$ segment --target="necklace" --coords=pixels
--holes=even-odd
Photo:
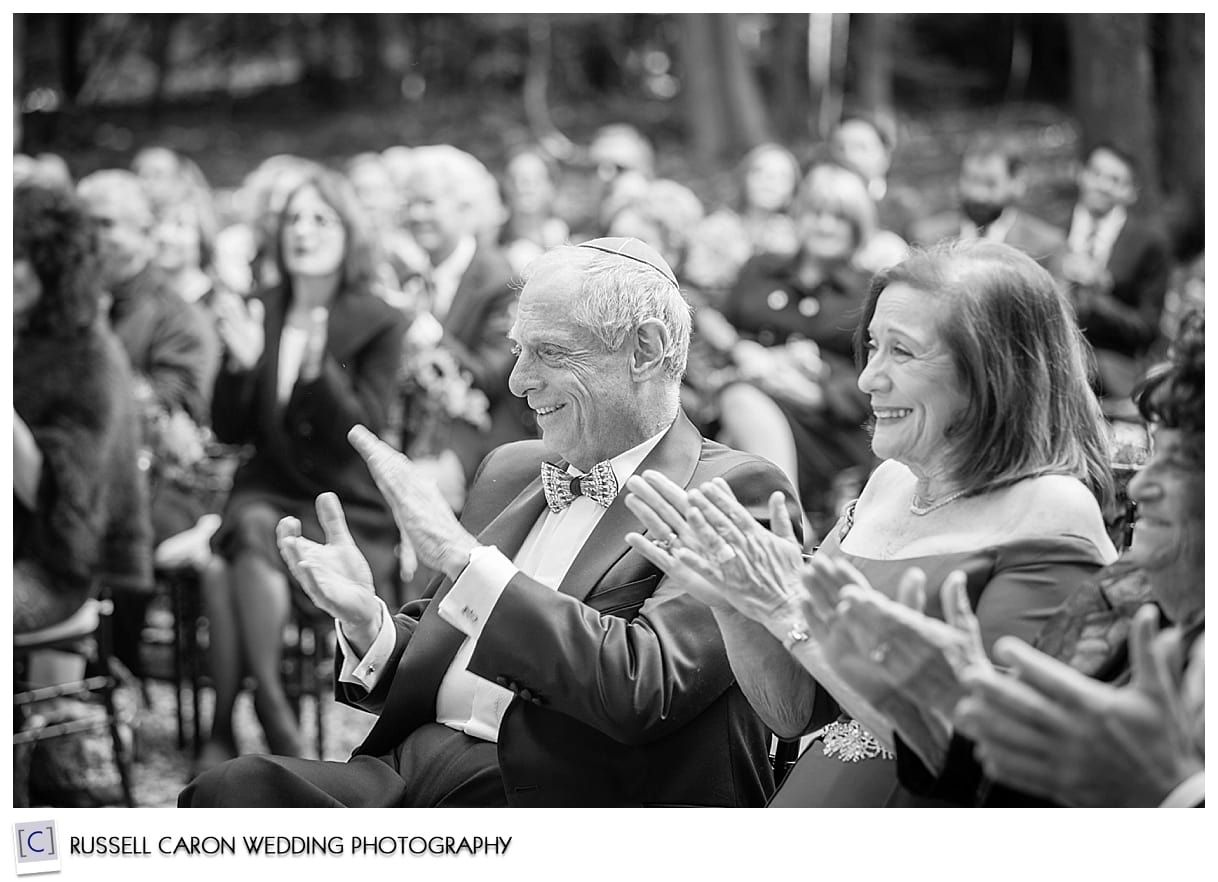
[[[965,491],[961,490],[954,493],[950,494],[935,502],[927,503],[922,502],[916,492],[912,495],[909,508],[910,512],[916,516],[923,516],[943,507],[964,495]]]

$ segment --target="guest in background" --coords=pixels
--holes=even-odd
[[[637,238],[656,249],[676,272],[682,272],[689,233],[703,217],[704,209],[701,202],[692,190],[672,180],[662,179],[651,181],[637,194],[618,205],[608,220],[609,236]]]
[[[1144,357],[1159,333],[1159,325],[1170,274],[1170,253],[1165,236],[1153,223],[1130,212],[1137,200],[1137,169],[1131,156],[1114,145],[1103,142],[1089,149],[1077,178],[1078,199],[1072,213],[1063,272],[1073,299],[1080,326],[1096,352],[1101,393],[1107,409],[1118,415],[1131,413],[1130,392],[1145,366]]]
[[[894,183],[890,175],[897,144],[896,128],[889,119],[856,111],[847,111],[828,138],[828,154],[832,160],[856,170],[864,177],[870,194],[877,207],[877,225],[880,230],[889,231],[905,240],[909,239],[911,223],[924,213],[921,197],[912,188]]]
[[[501,243],[514,273],[519,275],[525,266],[547,249],[568,242],[571,233],[566,223],[556,215],[554,208],[557,194],[558,169],[555,162],[539,147],[525,147],[517,150],[508,159],[503,178],[503,187],[509,214],[501,234]]]
[[[478,175],[470,177],[471,164],[486,171],[477,160],[452,146],[415,147],[407,189],[407,229],[427,257],[427,263],[408,284],[424,307],[414,318],[406,338],[406,396],[402,443],[416,457],[433,460],[436,476],[450,504],[459,509],[464,491],[483,457],[497,445],[532,435],[534,429],[526,406],[508,392],[507,379],[513,362],[507,333],[512,321],[515,294],[511,269],[502,252],[477,237],[478,227],[488,222],[477,214],[484,197]]]
[[[114,586],[150,590],[152,538],[146,485],[138,469],[139,431],[126,352],[99,312],[101,290],[90,222],[78,200],[66,189],[27,183],[14,189],[13,422],[14,427],[13,620],[15,633],[39,630],[69,618],[96,592],[102,578]]]
[[[98,235],[98,279],[109,295],[108,320],[127,353],[132,370],[135,400],[142,425],[143,465],[150,488],[153,531],[155,544],[194,525],[200,512],[195,501],[162,476],[178,467],[191,467],[202,454],[198,431],[210,422],[210,398],[219,358],[219,345],[211,319],[196,305],[183,300],[154,259],[158,249],[153,235],[155,215],[141,183],[131,172],[105,169],[81,179],[76,190]],[[132,592],[117,592],[113,620],[115,654],[131,671],[142,675],[143,667],[139,650],[149,597]]]
[[[798,241],[794,221],[791,216],[791,208],[801,177],[799,162],[789,150],[774,142],[766,142],[752,149],[742,160],[739,171],[740,191],[739,213],[745,227],[754,255],[770,254],[791,258],[798,249]]]
[[[345,441],[346,432],[356,423],[383,426],[394,391],[404,329],[402,316],[371,292],[376,266],[374,245],[348,183],[335,173],[318,171],[310,175],[289,195],[279,216],[276,256],[282,286],[262,291],[247,305],[234,295],[223,296],[216,307],[227,356],[216,382],[213,410],[215,434],[225,443],[253,445],[253,455],[238,468],[212,546],[226,561],[228,578],[205,597],[211,628],[210,660],[217,694],[212,729],[199,761],[205,767],[237,753],[231,715],[244,670],[256,680],[255,709],[272,753],[298,757],[302,749],[299,728],[279,678],[283,631],[289,620],[293,589],[275,543],[275,524],[287,514],[299,519],[306,535],[322,536],[311,501],[325,488],[338,492],[379,594],[392,603],[397,599],[396,529],[365,465]]]
[[[1027,164],[1013,141],[986,136],[974,141],[965,150],[958,183],[959,208],[925,218],[912,226],[913,241],[924,246],[952,238],[981,238],[1010,245],[1027,253],[1058,278],[1062,277],[1065,236],[1061,230],[1029,213],[1019,205],[1026,191],[1027,179]]]
[[[778,464],[798,486],[805,512],[823,513],[834,510],[848,477],[858,489],[872,463],[863,424],[869,415],[865,396],[859,392],[851,353],[854,328],[864,300],[868,274],[853,261],[875,231],[875,209],[861,178],[851,170],[828,164],[814,167],[803,181],[793,209],[801,248],[792,258],[764,254],[749,261],[723,311],[724,324],[708,314],[699,318],[699,332],[731,357],[741,381],[728,384],[719,395],[721,439],[741,449],[761,455]]]

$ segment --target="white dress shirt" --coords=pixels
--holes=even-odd
[[[1114,206],[1107,214],[1100,218],[1096,218],[1081,205],[1075,205],[1067,241],[1069,252],[1087,254],[1097,261],[1102,268],[1107,266],[1115,243],[1127,219],[1126,209],[1121,206]],[[1094,242],[1090,241],[1094,231]]]
[[[443,321],[450,308],[461,280],[472,262],[477,246],[474,236],[465,236],[458,243],[451,254],[438,265],[433,267],[431,277],[433,292],[431,311],[437,320]]]
[[[281,335],[278,357],[277,400],[281,405],[286,404],[290,397],[303,365],[304,355],[308,340],[308,330],[285,325]]]
[[[520,572],[555,591],[606,510],[586,496],[576,496],[569,507],[558,514],[545,507],[512,562],[494,546],[482,546],[472,551],[469,562],[439,606],[439,616],[466,635],[438,688],[436,704],[436,721],[485,741],[496,742],[502,717],[512,699],[513,692],[467,671],[482,629],[509,581]],[[357,684],[371,691],[381,676],[395,645],[395,630],[389,610],[385,606],[382,627],[367,653],[358,662],[339,625],[335,632],[345,657],[339,681]],[[669,428],[664,430],[609,461],[621,489]],[[573,477],[583,473],[569,465],[568,470]]]

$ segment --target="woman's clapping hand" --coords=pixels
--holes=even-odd
[[[217,330],[225,346],[230,360],[234,366],[244,370],[250,370],[256,365],[265,348],[264,305],[259,299],[244,300],[238,295],[225,292],[216,299],[215,308],[217,315]]]

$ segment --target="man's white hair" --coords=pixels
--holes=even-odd
[[[586,330],[610,352],[617,352],[629,336],[646,320],[658,319],[669,331],[668,349],[663,360],[666,378],[679,382],[686,369],[690,342],[692,309],[682,293],[659,269],[628,257],[569,245],[550,249],[527,266],[522,273],[525,282],[544,269],[570,266],[579,270],[582,277],[581,289],[574,301],[572,320]]]

